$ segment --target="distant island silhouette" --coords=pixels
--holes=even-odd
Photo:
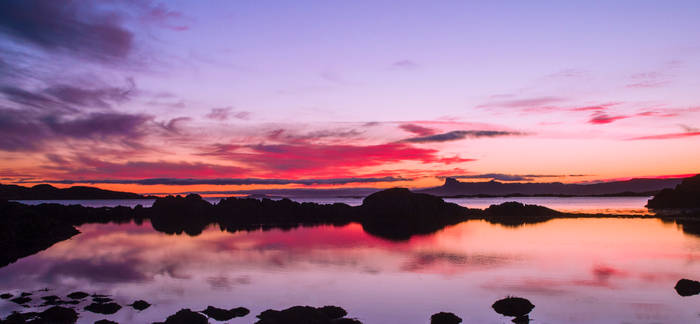
[[[505,197],[528,196],[651,196],[666,188],[672,188],[682,182],[684,178],[654,179],[634,179],[623,181],[615,181],[587,184],[573,184],[556,182],[548,183],[518,182],[500,182],[495,180],[486,182],[461,182],[454,178],[447,177],[442,186],[417,190],[415,191],[443,197]]]
[[[102,199],[152,199],[156,196],[146,196],[134,193],[114,191],[85,186],[75,186],[68,188],[61,189],[47,184],[41,184],[29,187],[14,185],[4,185],[0,184],[0,199],[9,200],[79,200]]]

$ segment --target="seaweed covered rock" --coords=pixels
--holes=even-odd
[[[115,313],[121,309],[121,306],[113,302],[108,302],[110,303],[92,303],[84,308],[86,310],[95,313],[110,315]]]
[[[189,309],[182,309],[174,314],[168,317],[164,322],[160,323],[153,323],[156,324],[207,324],[209,323],[206,317],[200,313],[194,312]]]
[[[696,209],[700,208],[700,175],[696,175],[685,179],[673,189],[663,189],[651,199],[647,202],[647,207],[651,209]]]
[[[442,198],[426,194],[412,192],[405,188],[393,188],[374,193],[363,199],[362,205],[358,208],[359,218],[365,231],[371,234],[386,238],[398,240],[405,240],[416,234],[430,234],[447,226],[456,224],[469,219],[469,210],[456,204],[445,202]]]
[[[343,318],[348,313],[343,309],[336,306],[326,306],[317,308],[310,306],[295,306],[284,310],[267,310],[256,316],[260,319],[255,324],[286,324],[290,323],[301,324],[361,324],[361,322],[355,319]],[[344,313],[345,315],[340,315]]]
[[[512,316],[518,318],[523,317],[530,313],[535,306],[528,300],[524,298],[518,297],[508,297],[497,301],[491,306],[496,312],[505,316]]]
[[[150,307],[151,305],[151,304],[143,300],[136,300],[138,301],[134,301],[132,304],[128,305],[137,310],[140,311],[144,310]]]
[[[685,297],[700,294],[700,282],[692,280],[686,279],[680,279],[677,283],[674,288],[678,294]]]
[[[246,316],[250,312],[248,309],[241,307],[234,308],[229,310],[218,308],[212,306],[208,306],[206,310],[202,311],[203,314],[218,321],[226,321],[237,317],[241,317]]]
[[[454,313],[445,312],[442,312],[434,314],[431,317],[431,324],[458,324],[462,322],[462,319],[454,314]]]

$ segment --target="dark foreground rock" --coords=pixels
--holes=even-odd
[[[692,280],[686,279],[682,279],[677,282],[674,288],[678,294],[685,297],[688,296],[696,295],[700,294],[700,282]]]
[[[75,299],[83,299],[89,296],[89,294],[85,292],[79,291],[75,292],[73,292],[67,295],[68,298]]]
[[[526,323],[530,320],[526,317],[532,310],[535,306],[528,300],[524,298],[516,297],[508,297],[497,301],[491,306],[496,312],[505,316],[511,316],[516,317],[514,322],[519,323]]]
[[[194,312],[189,309],[182,309],[175,314],[168,317],[164,322],[158,323],[152,323],[155,324],[207,324],[209,323],[206,317],[200,313]]]
[[[301,324],[361,324],[359,320],[344,317],[348,313],[343,309],[336,306],[326,306],[317,308],[309,306],[295,306],[284,310],[267,310],[256,316],[259,320],[255,324],[286,324],[290,323]]]
[[[462,319],[454,314],[454,313],[445,312],[442,312],[434,314],[431,317],[431,324],[458,324],[462,322]]]
[[[115,313],[121,309],[121,306],[113,302],[108,302],[110,303],[92,303],[84,308],[86,310],[95,313],[110,315]]]
[[[647,207],[653,209],[696,209],[700,208],[700,174],[686,179],[685,179],[673,189],[663,189],[651,199],[647,202]]]
[[[54,306],[39,313],[36,312],[22,313],[15,312],[8,316],[4,321],[0,321],[0,323],[7,324],[22,324],[26,323],[31,324],[75,324],[78,318],[78,313],[72,309],[59,306]]]
[[[151,304],[143,300],[138,300],[127,306],[130,306],[135,309],[139,311],[145,310],[151,306]]]
[[[0,299],[9,299],[13,297],[13,295],[8,293],[2,293],[4,294],[0,294]]]
[[[218,321],[226,321],[237,317],[241,317],[245,316],[251,312],[243,307],[239,307],[228,310],[214,307],[212,306],[208,306],[207,309],[201,312],[209,317],[214,319]]]

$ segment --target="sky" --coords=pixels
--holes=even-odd
[[[421,187],[439,185],[448,176],[474,180],[583,182],[696,174],[700,165],[700,7],[699,1],[397,1],[7,1],[0,2],[0,182],[28,185],[47,182],[62,186],[83,184],[137,192],[305,187]]]

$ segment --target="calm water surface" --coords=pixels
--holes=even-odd
[[[561,219],[514,228],[491,224],[484,221],[469,221],[426,236],[419,236],[403,242],[394,242],[367,235],[357,223],[339,227],[324,226],[286,231],[278,230],[229,233],[212,226],[200,236],[168,235],[154,231],[149,224],[91,224],[80,227],[81,234],[37,254],[0,269],[0,291],[16,292],[51,288],[50,294],[64,295],[76,289],[112,295],[122,305],[142,298],[155,305],[141,313],[125,308],[108,317],[83,312],[79,323],[91,323],[104,317],[123,323],[148,323],[161,320],[183,307],[200,310],[209,305],[228,308],[242,306],[251,309],[252,314],[228,323],[253,323],[255,315],[268,308],[284,308],[295,305],[340,305],[365,323],[428,323],[430,314],[441,311],[452,311],[469,323],[510,323],[509,319],[497,314],[489,307],[494,301],[508,295],[524,296],[537,305],[531,315],[535,323],[700,323],[700,296],[682,298],[672,289],[679,278],[697,278],[700,273],[700,237],[682,233],[674,224],[667,224],[655,219]],[[3,316],[21,307],[0,300],[0,312]]]

